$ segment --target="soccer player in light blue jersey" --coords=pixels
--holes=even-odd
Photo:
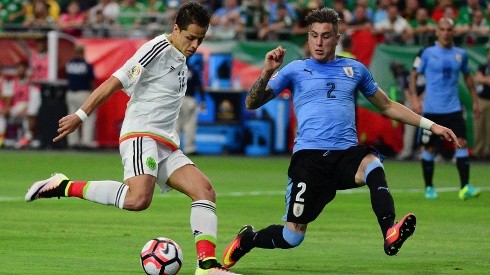
[[[286,213],[283,218],[285,225],[271,225],[263,229],[256,231],[249,225],[242,227],[235,239],[224,250],[223,261],[224,267],[231,267],[243,256],[255,247],[270,249],[279,248],[286,249],[298,246],[304,239],[308,224],[316,219],[328,203],[334,199],[337,191],[367,185],[370,190],[372,208],[377,218],[384,240],[384,250],[387,255],[395,255],[407,238],[413,234],[416,224],[415,214],[409,213],[396,224],[394,202],[386,182],[384,169],[380,156],[375,149],[358,143],[355,121],[355,94],[358,90],[385,115],[396,120],[429,130],[457,144],[456,136],[451,130],[423,118],[401,104],[390,100],[373,79],[371,74],[365,66],[356,60],[335,56],[335,48],[339,41],[338,14],[332,9],[324,8],[310,12],[305,19],[309,23],[308,43],[311,54],[309,59],[293,61],[274,74],[281,65],[287,50],[279,46],[266,54],[263,69],[260,76],[248,93],[246,100],[246,108],[255,109],[270,101],[285,89],[292,90],[294,109],[298,122],[298,131],[288,172],[288,179],[286,197]]]
[[[453,45],[454,29],[454,23],[452,19],[442,18],[438,23],[436,30],[437,41],[434,45],[424,48],[415,59],[411,75],[410,88],[413,99],[413,110],[420,114],[422,110],[419,99],[416,95],[415,83],[419,74],[423,74],[426,79],[426,88],[423,106],[423,113],[426,118],[452,129],[456,135],[461,148],[457,148],[455,152],[457,169],[459,173],[461,188],[458,195],[460,199],[465,200],[479,195],[481,190],[469,183],[469,174],[470,168],[466,134],[466,128],[462,108],[458,93],[458,81],[460,72],[463,73],[465,82],[473,99],[473,110],[476,118],[479,114],[479,107],[474,79],[468,67],[468,56],[465,50]],[[442,144],[440,137],[432,135],[431,131],[423,130],[419,141],[425,146],[422,155],[422,167],[425,184],[425,198],[430,199],[436,199],[438,195],[433,185],[434,159]]]

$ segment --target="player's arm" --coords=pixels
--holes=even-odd
[[[274,98],[275,96],[274,92],[267,85],[268,82],[277,68],[282,64],[286,50],[281,46],[279,46],[273,50],[268,52],[265,57],[264,66],[260,76],[257,80],[253,85],[247,95],[245,100],[246,108],[250,109],[254,109],[258,108]]]
[[[275,97],[275,95],[271,88],[267,86],[267,84],[272,74],[267,73],[269,72],[262,71],[261,75],[253,85],[249,91],[247,95],[245,100],[246,108],[251,109],[256,109],[260,107]]]
[[[421,114],[422,110],[421,111],[421,106],[419,98],[417,95],[417,86],[416,88],[417,83],[417,79],[419,75],[417,71],[415,70],[411,70],[410,74],[409,87],[409,92],[411,104],[413,111],[419,114]]]
[[[476,83],[477,84],[486,85],[490,85],[490,75],[485,75],[479,70],[475,73],[474,79]]]
[[[84,117],[89,115],[99,106],[113,94],[114,92],[123,88],[121,81],[117,78],[112,76],[103,83],[92,93],[90,95],[81,107],[76,113],[67,115],[59,120],[58,135],[53,139],[54,143],[58,141],[74,131],[80,126],[83,121]]]
[[[435,134],[443,137],[447,140],[452,142],[459,148],[460,146],[457,138],[453,131],[447,128],[437,124],[427,119],[422,117],[403,105],[388,98],[385,92],[380,88],[371,96],[367,98],[370,102],[378,108],[382,113],[384,115],[392,119],[399,121],[403,123],[412,125],[416,127],[420,127],[429,130]]]
[[[478,100],[478,96],[476,91],[476,87],[475,80],[472,75],[473,74],[467,73],[464,74],[464,79],[467,86],[470,92],[471,98],[472,96],[473,106],[473,113],[476,119],[477,118],[478,118],[480,114],[480,109]]]

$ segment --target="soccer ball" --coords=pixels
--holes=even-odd
[[[181,268],[183,260],[183,254],[181,249],[176,242],[168,238],[163,237],[159,237],[151,240],[146,243],[141,251],[140,258],[142,266],[147,275],[173,275],[178,273]]]

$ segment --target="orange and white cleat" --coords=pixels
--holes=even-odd
[[[414,233],[416,226],[416,218],[413,213],[409,213],[403,217],[400,221],[393,226],[387,230],[386,236],[384,244],[384,250],[387,255],[392,256],[396,255],[404,242],[408,238]]]
[[[241,249],[240,244],[242,236],[247,233],[254,233],[254,228],[250,225],[246,225],[240,229],[237,235],[233,241],[225,248],[223,255],[223,259],[222,259],[224,267],[229,268],[235,265],[238,260],[245,255],[249,251],[245,251]]]

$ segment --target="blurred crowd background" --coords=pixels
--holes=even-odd
[[[490,2],[485,0],[296,0],[270,0],[266,1],[254,0],[197,0],[207,7],[212,15],[211,26],[208,33],[209,39],[228,40],[232,39],[251,40],[288,40],[303,46],[307,30],[303,17],[309,10],[326,6],[335,9],[342,16],[341,33],[347,37],[359,30],[366,30],[376,36],[379,42],[405,44],[428,44],[434,41],[434,25],[442,16],[453,18],[456,22],[458,38],[456,43],[470,45],[481,43],[488,43],[490,30]],[[86,0],[82,1],[58,0],[0,0],[0,27],[2,32],[22,32],[45,31],[56,29],[77,37],[129,37],[148,38],[171,30],[176,9],[185,0]]]
[[[48,142],[56,132],[57,119],[69,110],[58,108],[65,103],[65,91],[90,91],[108,77],[133,52],[143,43],[157,35],[172,32],[175,13],[184,0],[0,0],[0,48],[7,49],[0,54],[0,148],[34,148],[56,146]],[[435,41],[435,27],[438,20],[443,17],[454,18],[456,35],[454,43],[473,52],[477,66],[487,62],[481,48],[490,48],[490,1],[486,0],[247,0],[194,0],[206,6],[212,15],[210,27],[207,34],[206,47],[201,47],[206,62],[212,52],[241,53],[241,58],[234,58],[232,72],[228,72],[228,76],[238,80],[240,89],[245,89],[253,83],[253,75],[261,72],[252,65],[261,63],[264,52],[278,41],[293,44],[297,52],[287,50],[291,58],[309,57],[306,43],[308,27],[303,17],[311,10],[328,6],[338,12],[342,20],[339,25],[341,35],[336,54],[357,59],[371,69],[382,86],[387,88],[399,102],[403,102],[403,85],[397,83],[405,78],[416,52]],[[125,106],[128,98],[116,94],[110,101],[110,109],[103,106],[98,110],[96,127],[81,145],[74,145],[69,142],[68,147],[95,148],[99,146],[117,146],[118,129],[125,110],[113,106]],[[364,133],[380,132],[372,129],[373,121],[379,126],[392,123],[363,113],[360,117],[369,120],[368,129],[359,129],[361,143],[376,142],[381,137]],[[395,153],[401,150],[402,127],[394,125],[392,131],[393,143],[384,136],[383,144],[389,144]],[[54,30],[65,36],[51,52],[55,58],[49,58],[47,34]],[[288,144],[292,144],[294,136],[294,118],[291,114],[288,132]],[[70,80],[60,90],[53,81],[43,88],[42,83],[54,79]],[[73,45],[80,42],[85,46],[86,52],[77,57]],[[370,62],[376,49],[381,49],[380,64]],[[238,97],[234,111],[238,114],[243,107]],[[204,85],[208,88],[212,86],[205,76]],[[394,65],[399,65],[404,74],[399,74]],[[69,79],[70,73],[75,75],[74,81]],[[209,75],[204,65],[204,76]],[[50,59],[57,62],[50,65]],[[222,106],[217,104],[218,112]],[[49,76],[49,67],[53,73]]]

